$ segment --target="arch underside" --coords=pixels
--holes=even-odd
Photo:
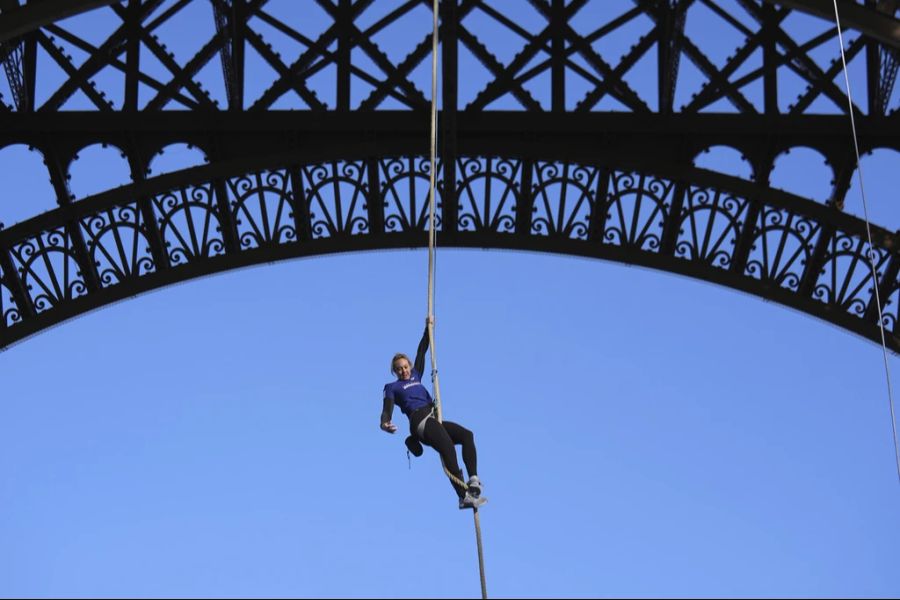
[[[515,249],[591,257],[665,270],[735,288],[800,310],[879,343],[880,338],[869,254],[875,261],[888,345],[895,352],[900,350],[897,236],[875,226],[873,246],[866,243],[865,224],[852,216],[777,190],[697,168],[638,169],[612,161],[587,161],[535,156],[462,155],[438,166],[440,246]],[[86,198],[0,232],[0,347],[4,347],[79,314],[172,283],[240,267],[291,258],[374,249],[426,246],[428,158],[417,153],[376,156],[298,162],[295,156],[268,156],[264,163],[216,163],[162,176]]]

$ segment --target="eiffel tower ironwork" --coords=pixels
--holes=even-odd
[[[422,246],[426,243],[428,110],[424,71],[430,67],[431,0],[320,0],[300,3],[257,0],[48,0],[27,2],[0,1],[0,54],[8,81],[0,108],[0,148],[25,143],[42,154],[58,207],[0,230],[0,348],[83,312],[178,281],[256,263],[337,252]],[[733,287],[811,314],[872,340],[880,340],[873,289],[880,288],[889,348],[900,351],[900,237],[878,226],[869,247],[862,221],[843,209],[855,167],[831,0],[533,0],[525,1],[442,0],[439,193],[441,246],[523,249],[599,258],[661,269]],[[862,151],[900,146],[900,118],[890,104],[899,63],[900,29],[894,1],[840,0],[849,57],[865,63],[866,106],[855,106]],[[825,203],[770,187],[775,157],[800,145],[821,152],[833,171],[832,194]],[[127,158],[132,183],[75,201],[69,188],[68,171],[82,149],[97,143],[115,146]],[[737,149],[752,166],[752,177],[742,178],[694,166],[697,155],[716,145]],[[208,162],[159,175],[148,172],[149,159],[174,142],[201,149]],[[189,17],[194,34],[190,52],[172,52],[166,45],[168,25]],[[737,50],[723,61],[705,53],[700,35],[730,36]],[[798,15],[819,21],[818,33],[802,40],[785,24]],[[604,41],[626,33],[635,39],[624,55],[613,58],[604,49]],[[786,73],[805,84],[786,107],[778,88]],[[687,64],[700,84],[692,97],[677,101]],[[111,24],[100,35],[84,33],[83,25],[98,15]],[[701,32],[690,29],[697,10],[717,27]],[[513,40],[518,53],[506,57],[498,40]],[[262,85],[250,85],[254,68],[268,73]],[[632,75],[641,67],[649,85],[639,86]],[[867,257],[874,258],[879,280],[873,281]]]

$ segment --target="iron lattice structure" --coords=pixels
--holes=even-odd
[[[0,109],[0,148],[25,143],[42,153],[59,207],[0,231],[0,346],[5,346],[75,315],[170,283],[237,267],[299,256],[426,245],[428,110],[422,68],[430,68],[431,0],[322,0],[284,5],[262,0],[46,0],[0,3],[0,50],[9,86]],[[533,250],[600,258],[653,267],[727,285],[804,311],[872,340],[881,341],[873,290],[880,289],[889,347],[900,352],[900,237],[877,226],[870,247],[863,222],[842,210],[855,166],[835,27],[828,20],[832,1],[692,0],[539,0],[517,3],[482,0],[441,0],[441,66],[439,183],[439,245]],[[841,0],[848,58],[865,61],[866,105],[855,105],[861,149],[899,148],[900,121],[890,107],[900,44],[894,2]],[[774,158],[796,146],[812,147],[824,156],[834,173],[831,197],[824,204],[770,187]],[[116,146],[128,160],[131,183],[75,201],[68,185],[69,168],[82,148],[98,143]],[[693,159],[714,145],[736,148],[752,166],[752,178],[742,178],[696,167]],[[157,176],[148,171],[150,158],[174,142],[200,148],[209,162]],[[175,55],[157,35],[183,13],[195,20],[199,10],[208,17],[192,51]],[[690,26],[699,9],[723,29],[703,34],[731,36],[738,49],[724,61],[708,57]],[[614,61],[599,44],[625,30],[639,30],[631,46]],[[101,37],[80,34],[70,23],[101,14],[115,24]],[[801,41],[785,25],[798,13],[820,22],[819,33]],[[628,74],[653,58],[652,91],[636,86]],[[253,89],[251,54],[272,71],[267,85]],[[698,83],[695,95],[678,102],[688,63]],[[401,55],[383,50],[401,28],[409,49]],[[783,74],[804,82],[786,106]],[[518,53],[503,58],[496,39],[518,39]],[[321,19],[314,37],[308,33],[305,14],[314,7]],[[826,65],[815,55],[828,45],[834,50]],[[113,87],[99,85],[102,73],[117,75]],[[51,64],[63,77],[41,77]],[[878,279],[872,277],[867,257],[875,260]]]

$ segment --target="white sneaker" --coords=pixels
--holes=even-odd
[[[468,481],[467,484],[468,491],[466,492],[476,498],[480,497],[482,493],[482,484],[477,476],[471,476]]]
[[[470,495],[472,494],[467,493],[464,497],[459,500],[459,508],[462,509],[472,508],[473,509],[478,508],[487,503],[487,498],[482,496],[477,497]]]

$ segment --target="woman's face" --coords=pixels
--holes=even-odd
[[[395,361],[394,366],[394,371],[397,376],[400,380],[409,380],[411,376],[411,367],[408,360],[401,358]]]

